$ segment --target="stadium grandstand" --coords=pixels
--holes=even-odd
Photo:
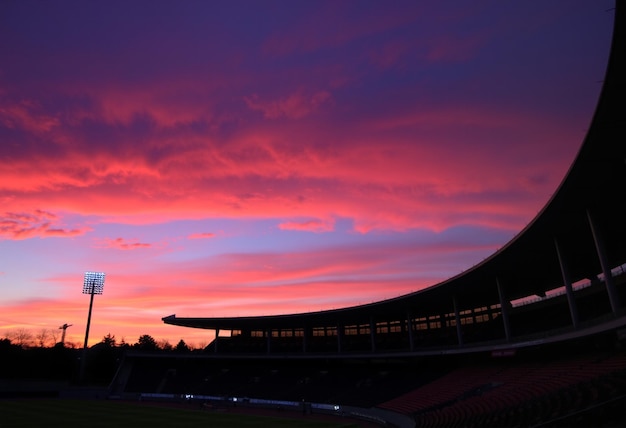
[[[612,45],[604,82],[590,126],[575,159],[562,182],[540,213],[506,245],[481,263],[452,278],[410,294],[370,304],[316,312],[263,316],[207,318],[163,317],[165,324],[212,330],[216,339],[201,353],[161,355],[128,352],[111,386],[111,396],[161,400],[181,399],[197,401],[210,406],[266,407],[357,418],[383,426],[416,427],[459,426],[622,426],[626,420],[623,410],[626,396],[626,3],[616,0]]]

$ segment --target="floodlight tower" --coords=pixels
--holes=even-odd
[[[101,272],[91,272],[89,271],[84,274],[83,294],[90,294],[90,302],[85,337],[80,367],[80,381],[82,382],[84,375],[86,355],[92,310],[94,297],[95,294],[102,294],[104,285],[105,273]]]

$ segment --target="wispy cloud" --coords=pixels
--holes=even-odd
[[[267,119],[276,119],[282,117],[286,117],[292,119],[300,119],[314,112],[325,103],[329,102],[331,95],[328,91],[320,91],[310,94],[306,94],[302,91],[298,91],[288,96],[277,100],[267,101],[261,100],[257,94],[244,98],[246,103],[250,109],[262,112]]]
[[[56,214],[41,210],[36,210],[30,213],[26,212],[17,213],[13,212],[6,212],[0,216],[0,239],[23,240],[37,237],[41,238],[56,237],[73,237],[83,235],[93,229],[85,226],[78,228],[63,228],[61,220]]]
[[[292,230],[314,232],[318,233],[323,232],[331,232],[334,228],[334,220],[330,220],[310,219],[312,220],[298,221],[292,221],[281,223],[279,226],[280,229],[285,230]]]
[[[8,103],[0,98],[0,124],[10,129],[20,129],[39,134],[47,132],[58,126],[60,122],[58,118],[50,115],[47,110],[42,107],[37,101],[27,100],[22,100],[16,103]]]
[[[213,238],[217,235],[215,233],[207,232],[201,232],[197,233],[189,234],[188,239],[208,239]]]
[[[138,242],[136,239],[127,240],[123,238],[118,237],[113,239],[107,238],[100,240],[97,245],[98,248],[103,248],[125,250],[135,250],[147,248],[152,248],[154,244]]]

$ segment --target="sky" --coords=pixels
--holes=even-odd
[[[54,331],[67,322],[66,341],[83,346],[90,298],[81,292],[85,271],[106,273],[103,295],[95,295],[88,344],[99,343],[106,334],[132,344],[143,334],[175,345],[181,339],[194,347],[209,344],[215,332],[163,324],[164,316],[193,317],[248,316],[318,311],[369,303],[423,289],[467,270],[498,250],[535,217],[559,186],[582,143],[595,108],[606,68],[612,32],[614,0],[482,1],[429,1],[145,0],[69,1],[1,0],[0,5],[0,338],[21,331]]]

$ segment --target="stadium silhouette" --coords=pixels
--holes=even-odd
[[[624,2],[616,2],[611,49],[604,82],[590,127],[574,161],[560,185],[545,207],[516,237],[483,262],[454,277],[420,291],[384,301],[341,309],[283,315],[216,318],[182,318],[172,315],[162,318],[165,324],[213,330],[217,338],[200,354],[171,355],[127,352],[110,389],[110,397],[171,401],[182,400],[212,407],[268,408],[340,415],[386,426],[417,427],[450,426],[621,426],[626,419],[622,414],[626,398],[626,272],[626,12]]]

